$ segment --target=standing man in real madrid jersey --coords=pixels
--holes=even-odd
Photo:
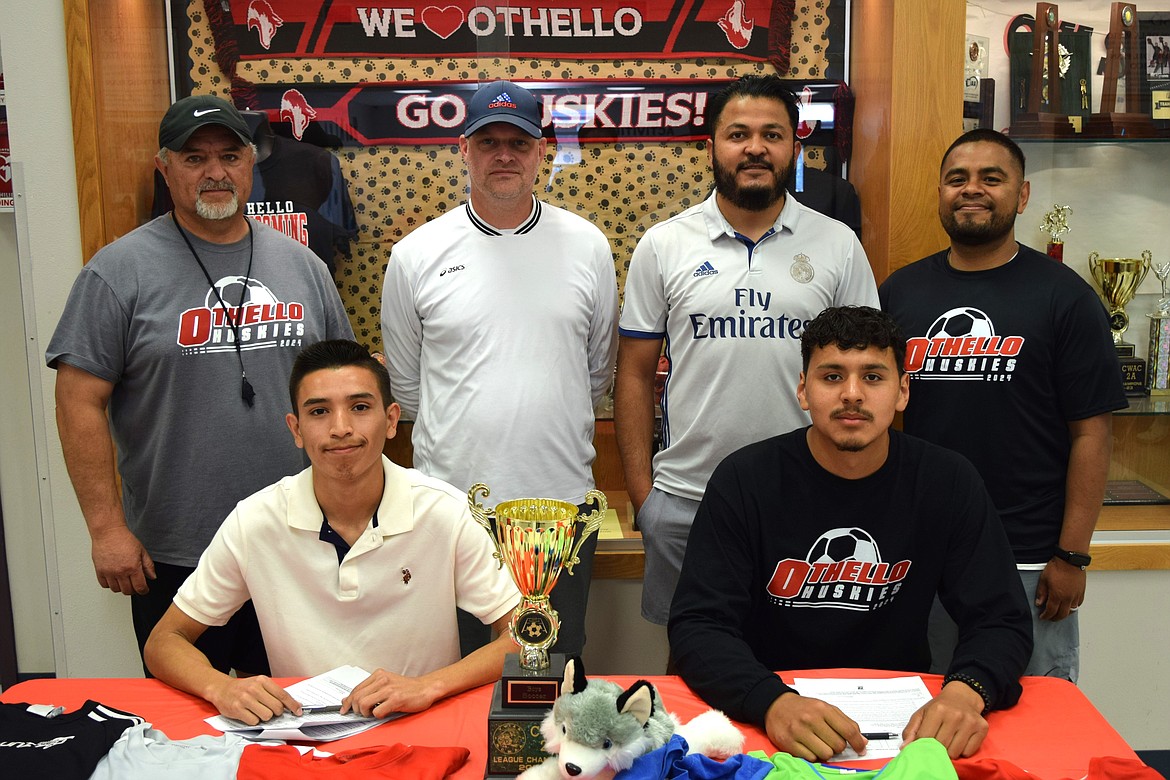
[[[415,468],[465,490],[480,481],[489,485],[491,503],[523,497],[548,497],[580,504],[593,485],[595,406],[605,397],[612,380],[617,309],[616,281],[610,246],[601,231],[583,218],[534,198],[533,187],[546,153],[540,106],[534,95],[513,83],[500,81],[483,86],[470,100],[459,148],[469,174],[468,204],[427,223],[395,245],[386,271],[381,310],[382,334],[389,372],[404,415],[415,420],[412,436]],[[578,654],[584,642],[584,619],[596,537],[592,535],[572,576],[562,576],[550,596],[562,622],[555,651]],[[487,629],[463,614],[459,623],[465,653],[487,640]]]
[[[665,625],[693,517],[713,468],[729,453],[749,443],[808,424],[809,418],[796,401],[795,386],[801,370],[800,337],[805,323],[829,306],[849,304],[877,306],[876,284],[863,249],[850,228],[801,205],[783,189],[800,149],[793,132],[798,122],[797,99],[777,76],[746,76],[713,97],[707,119],[715,191],[705,202],[649,229],[637,245],[629,268],[621,317],[615,407],[615,423],[627,488],[636,510],[646,549],[642,613],[649,622]],[[651,461],[654,417],[653,378],[664,341],[671,366],[662,400],[662,448]]]
[[[254,151],[246,122],[231,104],[213,96],[191,96],[173,104],[160,122],[157,167],[166,180],[175,208],[100,250],[79,274],[47,351],[47,364],[56,370],[57,421],[66,464],[90,533],[96,575],[100,586],[129,596],[140,649],[229,512],[240,499],[304,467],[304,458],[285,433],[285,389],[295,356],[303,346],[328,338],[352,338],[351,326],[326,266],[304,246],[265,225],[246,219],[241,208],[251,192]],[[207,632],[198,645],[217,669],[258,673],[268,669],[251,604],[227,625]],[[119,497],[115,473],[115,448],[122,489]]]

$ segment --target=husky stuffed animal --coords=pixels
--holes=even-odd
[[[666,744],[675,732],[687,740],[689,751],[723,759],[741,751],[744,737],[720,711],[708,710],[682,727],[674,715],[666,712],[654,687],[646,680],[639,680],[625,690],[615,683],[601,679],[587,680],[581,660],[574,656],[567,661],[562,691],[541,725],[545,751],[554,754],[543,763],[530,768],[519,776],[519,780],[609,780],[619,771],[629,768],[637,758]]]

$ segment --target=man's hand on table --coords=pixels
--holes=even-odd
[[[933,737],[946,748],[951,760],[970,756],[976,752],[987,734],[989,726],[981,714],[985,704],[979,693],[961,681],[953,681],[944,686],[941,692],[912,716],[903,734],[906,743],[922,738]]]
[[[437,698],[431,687],[420,678],[413,678],[391,673],[379,668],[361,683],[343,700],[341,712],[345,713],[351,711],[359,713],[363,716],[384,717],[396,712],[420,712],[430,707]]]
[[[799,758],[811,761],[825,761],[844,750],[848,743],[859,755],[864,752],[867,741],[862,735],[859,726],[838,708],[819,699],[804,697],[792,692],[787,692],[778,697],[769,708],[766,715],[766,730],[769,738],[778,748]]]
[[[258,675],[245,678],[224,677],[206,697],[222,715],[250,725],[256,725],[288,711],[297,714],[301,712],[301,704],[269,677]]]

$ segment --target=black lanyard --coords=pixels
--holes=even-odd
[[[234,344],[241,371],[241,397],[250,408],[254,403],[255,391],[247,379],[242,358],[238,319],[248,293],[254,250],[254,240],[250,222],[245,217],[245,223],[248,229],[249,245],[249,259],[240,300],[235,315],[230,311],[206,268],[199,257],[191,241],[179,223],[172,210],[172,220],[203,273],[210,287],[224,311],[225,317],[232,327],[234,338]]]

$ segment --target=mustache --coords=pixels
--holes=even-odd
[[[199,193],[210,191],[228,191],[235,194],[237,190],[236,186],[230,182],[224,182],[204,181],[198,186],[197,191]]]
[[[856,416],[860,416],[867,421],[873,421],[874,417],[873,413],[859,406],[855,407],[845,407],[835,410],[831,413],[831,419],[838,419],[846,415]]]
[[[774,172],[774,166],[761,155],[756,156],[748,155],[747,159],[739,164],[737,167],[737,172],[743,170],[749,166],[754,166],[761,167]]]

